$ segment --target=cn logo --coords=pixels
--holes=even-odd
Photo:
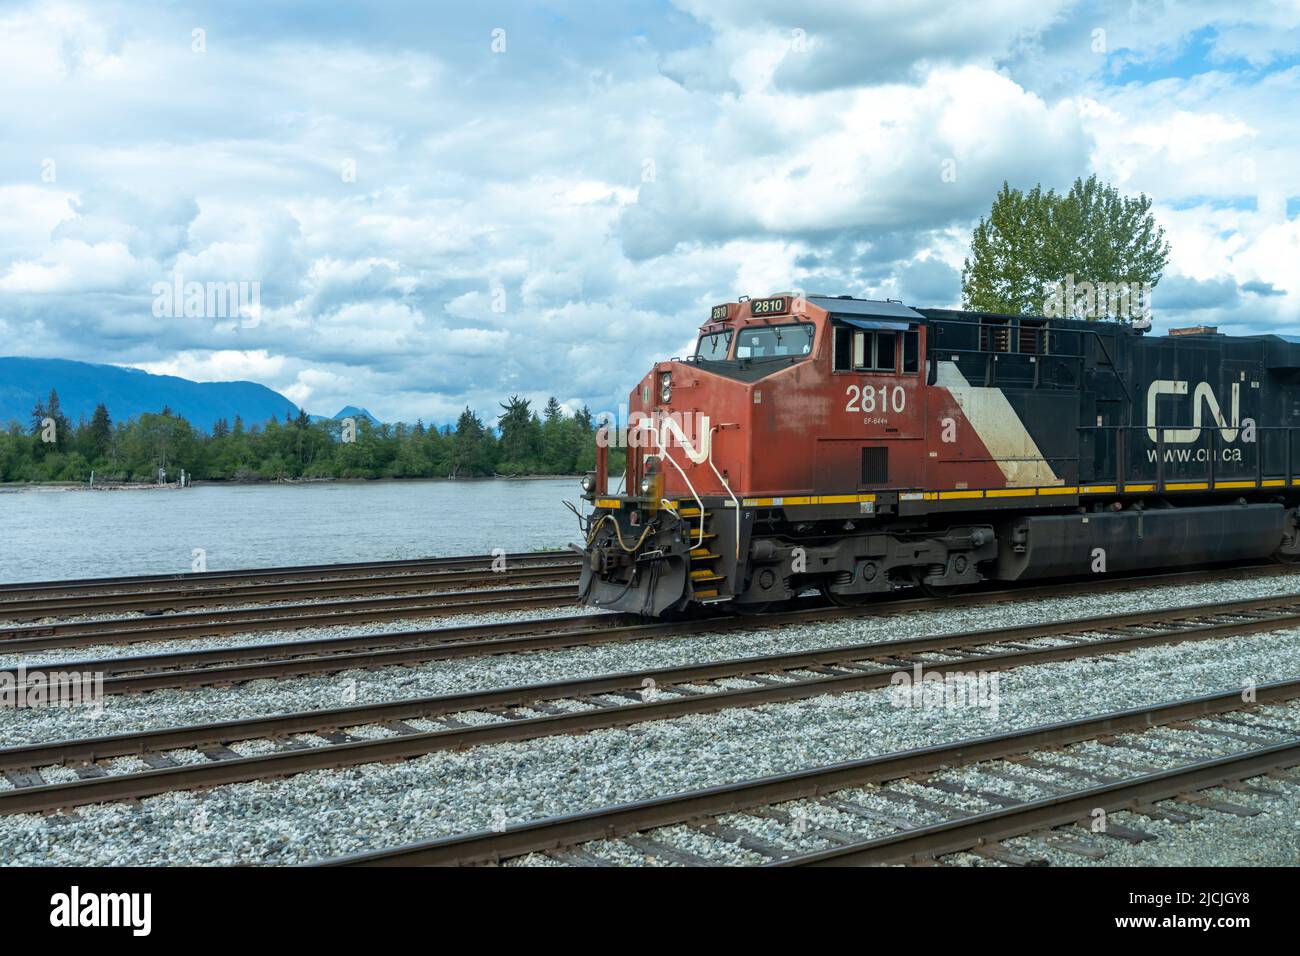
[[[1199,382],[1194,389],[1192,403],[1191,428],[1163,428],[1163,436],[1166,443],[1192,443],[1198,441],[1201,435],[1203,408],[1208,407],[1211,419],[1225,442],[1233,442],[1238,435],[1240,422],[1240,384],[1234,382],[1231,386],[1231,422],[1226,421],[1211,386],[1206,382]],[[1147,395],[1147,408],[1148,436],[1152,442],[1157,442],[1159,437],[1156,425],[1158,398],[1162,395],[1186,396],[1189,390],[1189,383],[1184,380],[1154,380],[1149,387]],[[1179,419],[1185,422],[1185,415],[1180,415]]]

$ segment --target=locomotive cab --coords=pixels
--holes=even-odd
[[[587,527],[583,589],[587,603],[655,614],[691,603],[765,604],[857,574],[854,559],[826,552],[825,534],[895,512],[896,496],[878,502],[880,491],[901,477],[920,488],[923,460],[924,317],[899,303],[779,295],[715,307],[689,358],[657,363],[629,397],[628,427],[604,434],[627,443],[626,494],[610,496],[603,454],[588,497],[595,509]],[[872,589],[894,587],[889,575],[879,574]],[[755,549],[751,543],[757,527],[763,540]]]

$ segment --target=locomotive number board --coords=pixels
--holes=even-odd
[[[789,311],[789,297],[781,296],[762,299],[751,300],[751,314],[755,316],[784,314]]]
[[[725,305],[717,305],[712,307],[711,317],[711,321],[721,321],[726,319],[728,315],[728,306],[724,304]]]

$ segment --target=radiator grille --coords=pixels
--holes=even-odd
[[[872,484],[882,484],[888,482],[888,447],[862,447],[861,452],[861,483],[865,485]]]

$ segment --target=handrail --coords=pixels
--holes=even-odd
[[[712,433],[718,429],[718,424],[710,427],[709,437],[708,462],[715,475],[730,497],[732,501],[736,516],[735,521],[735,551],[736,561],[740,560],[740,531],[741,513],[740,504],[729,484],[718,471],[713,461],[712,452],[713,448]],[[703,519],[700,526],[703,527]]]
[[[1151,425],[1078,425],[1077,432],[1099,432],[1097,451],[1113,447],[1115,451],[1114,482],[1121,493],[1131,483],[1152,483],[1156,492],[1166,491],[1169,484],[1205,480],[1212,488],[1216,482],[1254,479],[1256,483],[1283,478],[1288,488],[1297,485],[1293,471],[1295,445],[1300,426],[1253,426],[1259,435],[1253,442],[1241,442],[1243,451],[1254,445],[1255,452],[1253,466],[1243,454],[1243,460],[1235,462],[1220,459],[1220,451],[1233,446],[1219,443],[1218,425],[1200,425],[1206,437],[1190,442],[1178,442],[1187,456],[1170,456],[1173,451],[1165,440],[1166,432],[1195,429],[1196,424],[1184,426],[1162,423],[1156,427],[1158,439],[1154,444],[1154,459],[1147,462],[1156,471],[1153,478],[1136,461],[1129,461],[1126,452],[1137,450],[1125,437],[1132,432],[1145,433]],[[1268,449],[1284,461],[1284,473],[1265,472],[1265,453]],[[1194,471],[1189,466],[1182,475],[1169,478],[1167,465],[1204,465]],[[1109,483],[1107,478],[1097,475],[1089,483]],[[1269,438],[1286,440],[1280,451],[1275,442],[1265,441]],[[1221,466],[1235,465],[1227,475],[1222,474]],[[1113,443],[1104,437],[1112,432],[1116,435]],[[1197,454],[1205,454],[1203,461]]]
[[[641,419],[638,423],[637,427],[645,430],[648,422],[652,425],[649,429],[662,458],[670,463],[678,470],[696,502],[699,508],[700,514],[699,537],[694,547],[698,548],[703,546],[705,524],[704,517],[705,509],[702,501],[683,469],[669,455],[660,437],[657,429],[653,428],[653,419]],[[661,499],[661,504],[668,504],[667,499]]]

